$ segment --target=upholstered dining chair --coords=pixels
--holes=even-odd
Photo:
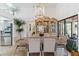
[[[40,56],[40,39],[38,38],[32,37],[34,38],[29,38],[28,41],[29,47],[28,51],[29,49],[28,54],[30,56]]]
[[[44,46],[43,55],[46,56],[54,56],[55,48],[55,39],[51,38],[44,38],[44,43],[43,41]]]
[[[20,39],[22,40],[17,40],[16,42],[14,55],[20,50],[18,49],[22,49],[23,47],[23,50],[27,51],[25,53],[27,53],[28,47],[27,40],[25,39]],[[24,48],[25,48],[25,49],[24,50]],[[26,55],[27,55],[28,54],[26,54]]]

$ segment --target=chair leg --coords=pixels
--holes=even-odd
[[[42,56],[44,56],[44,52],[42,52]]]
[[[29,56],[29,52],[27,52],[27,56]]]
[[[41,53],[40,51],[40,55],[41,57]]]

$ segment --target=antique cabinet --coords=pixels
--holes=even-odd
[[[35,33],[38,34],[41,32],[45,34],[45,35],[49,35],[49,36],[53,35],[57,35],[57,19],[48,17],[42,16],[43,17],[39,17],[35,19],[36,30]]]

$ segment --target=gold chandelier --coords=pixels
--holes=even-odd
[[[45,4],[41,3],[37,3],[39,4],[35,4],[34,9],[35,7],[35,16],[38,17],[46,15],[45,14]]]

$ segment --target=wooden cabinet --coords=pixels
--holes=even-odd
[[[35,19],[36,31],[35,33],[38,34],[41,32],[45,33],[43,34],[47,33],[51,35],[52,34],[57,34],[57,19],[48,17],[42,16],[43,17],[39,17]],[[40,29],[42,30],[39,30]]]

